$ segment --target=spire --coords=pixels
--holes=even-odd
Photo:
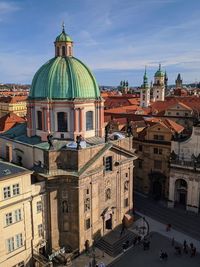
[[[62,33],[65,33],[65,24],[63,20],[62,25]]]
[[[148,79],[146,70],[146,66],[145,65],[145,70],[143,78],[143,88],[147,88],[148,86]]]
[[[159,63],[159,71],[161,71],[161,63]]]

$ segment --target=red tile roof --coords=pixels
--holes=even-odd
[[[0,118],[0,131],[1,133],[8,130],[12,128],[17,124],[20,123],[24,123],[25,121],[25,119],[20,117],[14,113],[13,112],[8,114],[7,114],[4,116]]]

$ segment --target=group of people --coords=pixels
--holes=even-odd
[[[165,262],[168,258],[168,256],[167,252],[165,252],[161,249],[159,257],[160,257],[160,260],[165,260]]]
[[[133,247],[138,244],[142,244],[141,243],[143,244],[143,248],[144,250],[148,250],[150,247],[150,240],[148,238],[144,238],[142,241],[142,238],[139,234],[137,237],[136,235],[133,239],[132,243]],[[128,248],[131,245],[129,241],[128,240],[122,244],[122,247],[124,253]]]
[[[186,240],[184,240],[182,249],[181,246],[175,246],[175,254],[177,255],[181,255],[182,253],[182,251],[183,249],[183,253],[186,254],[190,254],[191,257],[194,257],[196,254],[196,247],[192,244],[194,243],[191,243],[188,245]]]

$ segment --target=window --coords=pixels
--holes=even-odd
[[[185,113],[185,116],[188,116],[188,113]]]
[[[129,203],[128,198],[127,198],[125,199],[124,200],[124,206],[125,208],[128,207]]]
[[[12,212],[8,213],[6,215],[6,226],[7,226],[13,223]]]
[[[154,154],[158,154],[162,155],[162,149],[158,148],[154,148]]]
[[[38,130],[42,130],[42,111],[37,111],[37,128]]]
[[[22,235],[21,233],[19,234],[17,234],[16,237],[16,248],[19,248],[23,246],[23,242]]]
[[[154,140],[160,140],[160,141],[164,140],[164,136],[162,135],[154,135]]]
[[[168,115],[171,115],[171,112],[168,112]]]
[[[11,197],[11,193],[10,186],[5,187],[3,189],[4,199],[8,199],[7,198]]]
[[[58,132],[66,132],[68,130],[67,119],[67,113],[63,112],[58,112],[57,114],[57,118]]]
[[[38,227],[38,235],[39,237],[43,237],[43,224],[39,224]]]
[[[14,237],[10,237],[12,238],[7,239],[7,250],[9,253],[13,251],[14,251]]]
[[[66,52],[65,54],[65,46],[62,46],[62,56],[65,56]]]
[[[90,218],[89,218],[85,220],[85,228],[87,231],[90,227]]]
[[[105,200],[107,200],[111,199],[111,190],[109,187],[107,190],[106,188],[105,195]]]
[[[179,112],[177,112],[176,114],[178,117],[179,113]]]
[[[17,211],[16,209],[14,213],[15,215],[15,222],[21,221],[22,220],[21,209],[17,209]]]
[[[37,213],[42,212],[42,208],[43,204],[42,206],[42,201],[38,201],[36,205],[37,205]]]
[[[86,114],[86,131],[94,129],[93,128],[93,112],[91,111],[87,111]]]
[[[110,157],[106,157],[105,162],[105,170],[108,171],[112,171],[112,156],[108,156]]]
[[[142,151],[142,147],[143,149],[142,145],[139,145],[138,150],[141,151]]]
[[[158,160],[154,160],[154,168],[157,169],[162,169],[162,161]]]
[[[20,193],[20,191],[19,184],[14,184],[13,187],[13,196],[19,195]]]

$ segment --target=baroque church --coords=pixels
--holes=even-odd
[[[0,136],[0,145],[1,157],[7,161],[17,164],[33,171],[32,182],[45,181],[45,193],[43,199],[43,221],[44,231],[43,242],[33,249],[37,250],[42,248],[48,254],[61,248],[69,246],[73,249],[84,250],[86,241],[92,244],[96,238],[102,236],[121,223],[126,214],[132,214],[133,208],[133,172],[135,156],[132,144],[132,138],[122,134],[110,134],[104,126],[104,103],[96,79],[88,67],[81,61],[73,56],[73,41],[64,28],[55,41],[55,56],[42,66],[36,73],[33,79],[27,105],[27,124],[20,124]],[[24,185],[20,184],[22,191]]]

